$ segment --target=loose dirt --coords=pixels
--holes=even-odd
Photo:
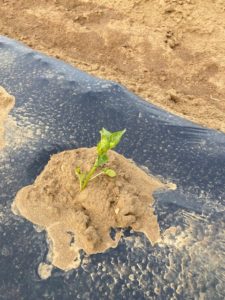
[[[103,78],[114,80],[121,83],[140,96],[170,111],[206,126],[220,130],[225,132],[225,53],[225,5],[223,0],[116,0],[112,1],[102,0],[85,0],[81,1],[69,0],[14,0],[10,1],[0,0],[0,34],[19,40],[36,49],[64,60],[85,71]]]
[[[88,255],[103,252],[109,248],[117,246],[121,236],[120,231],[110,235],[111,229],[131,227],[133,230],[143,232],[153,244],[160,241],[160,229],[152,206],[153,202],[153,191],[167,187],[157,179],[147,174],[133,163],[114,151],[109,151],[110,167],[117,171],[117,175],[114,179],[106,176],[100,176],[90,182],[86,189],[81,192],[79,190],[79,183],[74,174],[75,167],[80,166],[87,172],[95,160],[96,148],[81,148],[74,150],[66,151],[52,156],[42,173],[38,176],[33,185],[22,188],[17,194],[13,206],[13,211],[20,214],[24,217],[47,231],[50,247],[49,256],[53,265],[64,270],[69,270],[77,267],[81,264],[79,251],[83,249]],[[44,266],[44,277],[46,276]],[[41,267],[39,272],[43,271]]]
[[[4,147],[5,143],[4,136],[4,126],[8,116],[8,114],[13,107],[15,103],[15,98],[9,94],[7,92],[4,88],[0,86],[0,149]]]

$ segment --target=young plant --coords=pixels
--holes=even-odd
[[[117,173],[113,170],[109,168],[103,168],[103,166],[107,163],[109,159],[107,154],[108,150],[115,148],[118,144],[126,131],[126,129],[122,130],[123,131],[111,132],[109,131],[104,128],[103,127],[100,131],[101,139],[97,145],[97,157],[91,169],[87,172],[82,173],[82,172],[79,166],[75,169],[75,173],[79,180],[80,186],[80,191],[84,190],[86,187],[89,181],[103,174],[104,174],[110,177],[115,177]],[[98,174],[94,175],[97,169],[99,169],[99,167],[101,171]]]

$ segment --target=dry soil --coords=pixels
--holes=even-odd
[[[130,227],[136,231],[144,232],[153,245],[160,240],[160,229],[152,206],[153,202],[153,192],[166,186],[157,179],[149,175],[121,155],[113,151],[109,152],[110,166],[117,172],[117,176],[113,178],[101,175],[89,183],[85,190],[79,192],[79,183],[74,173],[75,167],[82,166],[83,171],[89,170],[95,159],[96,153],[96,148],[82,148],[74,150],[66,151],[52,156],[42,173],[38,176],[33,185],[22,188],[17,194],[13,206],[14,212],[20,214],[35,224],[41,226],[47,231],[50,244],[50,259],[53,265],[66,271],[80,266],[80,257],[79,252],[82,248],[88,255],[102,252],[111,247],[116,247],[122,234],[118,231],[114,237],[109,236],[111,229],[124,228]],[[49,275],[49,265],[42,265],[40,270],[41,274],[44,268],[45,277]]]
[[[69,62],[81,69],[98,76],[120,82],[143,98],[180,115],[206,126],[220,130],[225,132],[225,123],[224,119],[225,107],[225,6],[224,0],[85,0],[78,1],[72,0],[9,0],[0,0],[0,34],[22,41],[33,48]]]
[[[0,149],[5,146],[4,133],[4,127],[8,114],[13,107],[15,103],[15,99],[12,95],[8,94],[6,90],[2,87],[0,85]]]

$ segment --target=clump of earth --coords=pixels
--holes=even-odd
[[[4,138],[4,125],[9,113],[13,107],[15,103],[15,98],[7,92],[4,88],[0,86],[0,149],[4,147],[5,143]]]
[[[103,252],[110,248],[116,247],[121,237],[120,229],[129,227],[136,231],[144,233],[153,245],[161,240],[160,230],[153,207],[154,200],[153,195],[154,191],[167,187],[160,180],[151,176],[123,156],[113,151],[109,152],[110,161],[107,165],[116,170],[117,176],[112,178],[102,175],[89,182],[87,188],[80,192],[79,183],[73,170],[80,165],[83,171],[87,171],[94,162],[96,154],[96,147],[92,148],[81,148],[74,150],[66,151],[53,155],[41,174],[37,177],[33,184],[22,188],[17,194],[13,204],[13,211],[35,224],[45,229],[47,233],[50,247],[51,263],[62,270],[69,270],[77,267],[81,264],[80,253],[81,248],[87,255]],[[111,236],[111,229],[116,229],[116,236]]]

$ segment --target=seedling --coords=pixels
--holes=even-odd
[[[104,128],[103,127],[100,131],[101,139],[97,145],[97,157],[91,169],[87,172],[82,173],[80,166],[75,169],[75,173],[79,180],[80,186],[80,191],[84,190],[86,187],[89,181],[94,179],[103,174],[104,174],[110,177],[115,177],[117,173],[113,170],[109,168],[103,168],[103,166],[107,163],[109,159],[107,154],[108,150],[115,148],[118,144],[126,131],[126,129],[122,130],[123,131],[111,132],[109,131]],[[97,169],[100,169],[100,172],[98,174],[94,175]]]

